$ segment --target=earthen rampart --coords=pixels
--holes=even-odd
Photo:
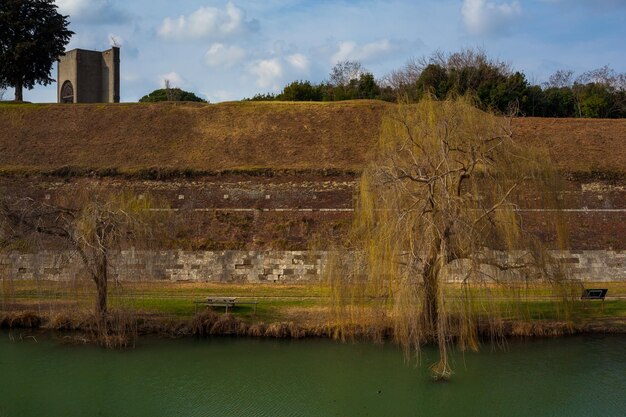
[[[115,273],[122,279],[215,280],[272,281],[276,275],[288,280],[313,279],[312,264],[291,255],[308,257],[312,248],[325,250],[342,241],[350,228],[360,173],[374,157],[380,123],[386,112],[394,110],[391,104],[373,101],[347,103],[228,103],[217,105],[128,105],[24,106],[0,107],[0,197],[11,199],[28,198],[53,204],[73,199],[78,190],[98,189],[155,199],[155,210],[168,211],[167,236],[148,252],[124,250],[118,256]],[[580,267],[580,279],[623,279],[623,254],[626,244],[626,120],[530,119],[512,120],[516,138],[527,144],[546,147],[563,179],[564,190],[559,194],[564,219],[569,226],[572,264]],[[5,267],[14,278],[67,279],[80,275],[78,266],[57,270],[52,259],[63,258],[61,245],[45,241],[48,252],[2,254]],[[540,235],[549,247],[554,239],[551,225],[553,214],[538,194],[531,189],[519,196],[519,211],[526,229]]]

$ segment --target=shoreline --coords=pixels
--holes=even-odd
[[[228,313],[219,314],[212,311],[199,313],[190,318],[173,318],[144,315],[133,315],[112,313],[109,318],[110,326],[107,338],[113,338],[105,343],[96,336],[96,323],[93,315],[85,314],[71,316],[59,314],[51,315],[41,314],[31,311],[0,312],[0,330],[10,331],[34,331],[54,334],[71,333],[76,337],[69,338],[79,343],[90,344],[103,344],[110,348],[131,347],[139,339],[151,336],[173,339],[192,337],[226,336],[247,338],[296,339],[319,338],[341,340],[353,340],[379,342],[394,342],[393,329],[389,326],[375,329],[370,326],[358,325],[343,329],[344,333],[339,334],[339,326],[326,323],[266,322],[249,322]],[[555,320],[536,320],[532,321],[502,320],[497,338],[511,339],[520,338],[551,338],[589,334],[626,334],[626,318],[616,317],[582,321],[578,323]],[[494,333],[483,325],[478,330],[482,343],[488,341]]]

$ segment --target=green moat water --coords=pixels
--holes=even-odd
[[[342,344],[324,340],[285,341],[223,338],[175,340],[142,340],[135,350],[109,351],[92,346],[69,346],[39,335],[37,343],[16,331],[11,335],[18,341],[11,341],[7,332],[0,332],[0,417],[59,416],[458,416],[626,416],[626,336],[586,337],[509,342],[506,352],[485,347],[479,354],[455,355],[456,374],[451,382],[435,383],[429,377],[427,366],[416,368],[405,364],[401,353],[392,345]],[[423,358],[426,363],[435,357],[428,349]]]

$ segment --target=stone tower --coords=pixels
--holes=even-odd
[[[58,103],[118,103],[120,99],[120,49],[116,46],[106,51],[102,52],[78,49],[68,51],[58,59]]]

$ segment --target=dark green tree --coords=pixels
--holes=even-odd
[[[15,87],[15,101],[23,101],[23,88],[31,89],[38,83],[45,85],[51,84],[54,80],[50,76],[53,63],[64,53],[65,47],[74,33],[68,29],[69,22],[68,17],[57,13],[57,7],[53,0],[0,0],[0,88],[7,87]]]
[[[322,88],[326,93],[324,99],[330,101],[352,100],[359,99],[372,99],[379,98],[380,93],[380,89],[372,73],[364,71],[355,78],[351,79],[346,85],[334,85],[332,82],[322,86]]]
[[[526,88],[519,103],[520,116],[536,117],[544,114],[545,110],[545,96],[543,91],[539,85],[531,85]]]
[[[309,81],[295,81],[283,88],[283,92],[277,96],[276,100],[289,101],[322,101],[322,92],[320,86],[311,84]]]
[[[547,117],[575,117],[578,115],[576,109],[576,100],[571,88],[569,87],[551,87],[544,90],[544,112],[540,116]]]
[[[527,90],[528,84],[523,73],[517,72],[492,85],[489,93],[488,108],[496,109],[502,112],[508,113],[516,107],[519,107],[524,100]]]
[[[415,84],[415,88],[417,89],[417,97],[421,97],[425,93],[431,94],[438,99],[445,99],[449,93],[450,85],[446,69],[437,64],[428,64],[421,72]]]
[[[178,88],[168,88],[166,89],[158,89],[154,91],[149,94],[142,97],[139,101],[143,103],[155,102],[176,101],[180,101],[199,102],[206,103],[207,101],[199,97],[192,92],[185,91]]]
[[[267,92],[269,93],[260,93],[256,94],[251,98],[247,98],[243,100],[247,101],[272,101],[277,100],[277,96],[275,94],[271,93]]]
[[[380,89],[376,82],[374,77],[372,73],[366,72],[361,74],[356,84],[356,93],[358,99],[373,99],[377,98],[380,94]]]
[[[611,111],[613,103],[613,95],[610,87],[599,83],[590,83],[585,85],[576,84],[573,86],[573,90],[579,101],[580,116],[588,118],[607,118],[612,116]]]

